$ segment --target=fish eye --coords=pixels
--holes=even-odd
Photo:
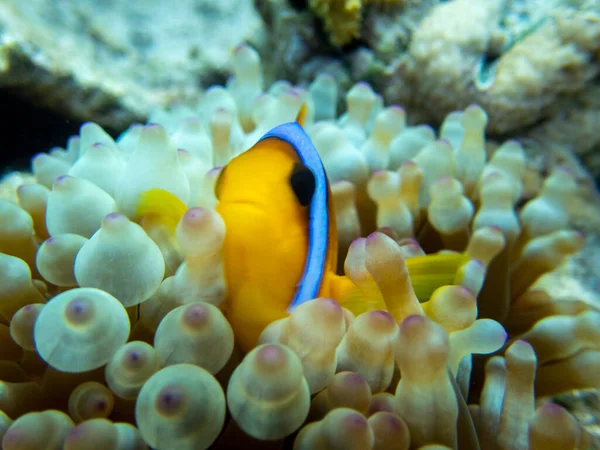
[[[316,185],[315,177],[311,170],[303,164],[295,163],[290,179],[290,184],[299,202],[303,206],[308,206],[310,203],[314,193]]]

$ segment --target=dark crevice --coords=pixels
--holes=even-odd
[[[503,54],[491,51],[486,51],[483,55],[480,65],[478,77],[479,77],[479,82],[483,84],[489,83],[494,75],[495,70],[497,62],[502,55]]]
[[[289,0],[289,3],[291,7],[297,11],[303,11],[307,9],[308,5],[308,4],[307,0]]]
[[[225,86],[228,79],[231,75],[229,72],[221,71],[215,71],[207,74],[202,74],[198,76],[198,85],[202,87],[203,89],[207,89],[208,87],[216,85],[221,86]]]
[[[26,170],[30,168],[30,158],[38,152],[46,152],[55,146],[65,146],[68,137],[78,133],[82,122],[70,119],[54,111],[39,106],[23,99],[12,90],[6,89],[0,89],[0,103],[2,110],[2,122],[3,136],[0,165],[2,174],[12,170]]]
[[[370,45],[368,41],[364,39],[358,38],[357,38],[344,45],[341,49],[340,53],[343,54],[349,54],[361,48],[363,48],[370,49]]]

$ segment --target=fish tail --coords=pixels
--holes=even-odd
[[[407,266],[412,286],[416,295],[420,302],[424,302],[428,300],[436,289],[442,286],[454,284],[456,274],[459,269],[468,259],[467,255],[460,253],[439,253],[405,259]]]
[[[458,270],[469,258],[464,254],[454,253],[450,254],[434,254],[406,259],[407,266],[412,287],[420,303],[428,300],[436,289],[442,286],[454,284],[455,277]],[[359,287],[346,276],[337,275],[328,272],[322,296],[333,298],[342,306],[356,315],[373,310],[387,310],[381,292],[374,286],[370,289],[366,289],[367,285]]]
[[[385,304],[381,295],[379,292],[367,292],[356,285],[346,276],[342,276],[332,273],[328,273],[327,281],[328,287],[328,292],[324,296],[335,299],[341,306],[351,311],[354,315],[358,315],[368,311],[377,310],[385,310]]]
[[[153,188],[140,194],[136,207],[136,220],[140,221],[144,219],[160,224],[166,227],[174,234],[177,225],[187,210],[187,206],[175,195],[165,190],[157,188]]]

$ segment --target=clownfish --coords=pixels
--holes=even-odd
[[[248,351],[255,346],[262,331],[268,324],[285,317],[295,308],[305,302],[318,297],[333,298],[344,306],[344,299],[361,294],[347,277],[336,274],[338,249],[336,221],[331,189],[321,158],[302,126],[305,108],[302,107],[296,121],[282,124],[270,130],[252,147],[234,158],[222,169],[215,185],[215,194],[218,201],[216,209],[225,223],[225,236],[222,249],[226,288],[225,313],[232,326],[237,342],[244,351]],[[421,301],[426,301],[434,289],[445,284],[452,284],[457,269],[465,257],[457,254],[416,257],[407,260],[409,274],[435,271],[425,285],[415,289]],[[167,214],[171,223],[177,223],[187,208],[173,195],[157,188],[143,193],[137,211]],[[168,201],[181,203],[179,207],[163,204]]]

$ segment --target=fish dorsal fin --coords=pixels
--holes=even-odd
[[[304,128],[305,121],[306,117],[306,110],[307,108],[306,103],[303,103],[298,113],[295,121],[302,127]]]

